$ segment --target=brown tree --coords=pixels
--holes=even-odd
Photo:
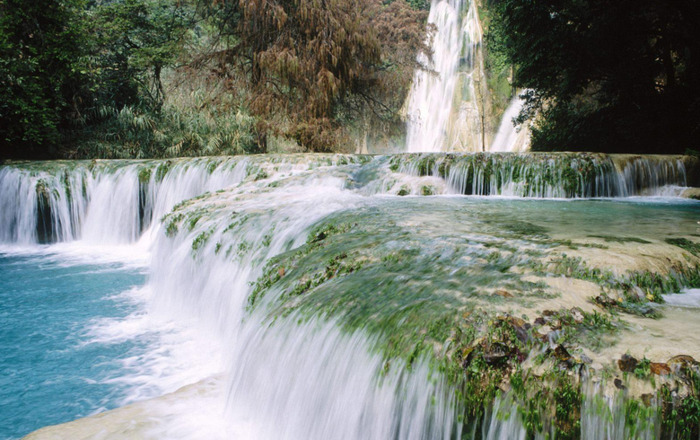
[[[250,110],[260,118],[259,130],[291,138],[311,151],[329,151],[346,140],[347,127],[369,113],[377,120],[387,120],[396,117],[409,87],[418,50],[425,50],[425,12],[413,10],[404,0],[397,0],[387,5],[380,0],[241,0],[237,5],[228,5],[228,21],[222,22],[234,35],[232,48],[221,52],[223,58],[240,69],[248,80]]]

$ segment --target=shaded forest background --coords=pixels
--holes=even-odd
[[[494,19],[489,30],[489,46],[493,55],[515,67],[514,85],[524,90],[526,104],[518,122],[533,121],[531,149],[543,151],[567,150],[636,153],[697,153],[700,148],[700,3],[696,0],[500,0],[490,2]]]
[[[0,158],[128,158],[300,151],[355,151],[357,140],[371,133],[371,141],[400,142],[404,127],[402,112],[421,50],[426,53],[428,0],[35,0],[0,0]],[[479,3],[487,33],[486,72],[508,77],[513,89],[525,90],[526,105],[518,120],[531,126],[533,150],[678,153],[700,151],[700,6],[693,0],[549,0],[484,0]]]
[[[274,151],[352,151],[351,132],[369,130],[391,137],[403,126],[398,114],[410,86],[418,51],[425,50],[427,4],[418,0],[405,1],[357,0],[96,0],[0,0],[0,125],[2,156],[13,158],[133,158],[198,155],[256,153]]]

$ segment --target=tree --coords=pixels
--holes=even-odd
[[[518,87],[529,89],[526,93],[526,106],[519,120],[534,119],[532,148],[538,150],[586,150],[616,152],[654,152],[659,153],[682,152],[688,148],[699,149],[700,119],[696,116],[700,106],[700,44],[697,27],[700,22],[700,5],[692,0],[621,0],[614,2],[602,0],[500,0],[494,6],[495,12],[488,39],[490,47],[503,55],[516,66],[515,82]]]
[[[84,7],[82,0],[37,0],[30,2],[18,0],[0,0],[0,157],[27,158],[47,158],[55,155],[61,139],[61,130],[70,125],[80,110],[83,79],[85,75],[83,45],[85,35],[82,18]]]
[[[404,1],[396,1],[387,5],[378,0],[250,0],[237,3],[219,2],[219,12],[230,18],[222,21],[226,29],[222,34],[235,36],[232,48],[218,53],[223,59],[239,68],[248,80],[250,91],[249,107],[260,118],[259,129],[264,144],[264,133],[270,132],[292,138],[301,145],[314,151],[328,151],[342,141],[345,126],[369,111],[380,117],[397,114],[397,106],[385,98],[401,96],[415,64],[416,50],[423,49],[425,13],[411,9]],[[408,52],[411,59],[409,68],[406,61]],[[395,39],[380,32],[397,35]],[[397,21],[389,19],[393,14]]]
[[[93,47],[94,64],[98,67],[94,88],[99,92],[95,100],[100,104],[107,103],[118,109],[128,105],[141,105],[157,112],[162,106],[165,96],[162,80],[162,73],[164,69],[173,65],[182,55],[189,36],[189,31],[192,24],[194,12],[186,1],[176,2],[169,0],[119,0],[94,8],[90,11],[91,19],[91,34],[94,38]]]

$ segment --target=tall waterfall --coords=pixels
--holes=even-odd
[[[428,22],[436,27],[432,40],[432,60],[421,54],[419,61],[425,69],[416,71],[408,105],[407,152],[435,152],[449,150],[483,151],[485,146],[482,118],[486,90],[484,76],[483,60],[481,55],[482,33],[475,1],[468,1],[468,9],[462,0],[432,0]],[[458,89],[464,89],[468,98],[463,102],[455,96]],[[461,131],[464,136],[455,135]]]

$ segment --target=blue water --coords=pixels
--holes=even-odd
[[[123,340],[110,343],[90,342],[89,329],[101,318],[123,318],[136,311],[139,304],[121,293],[144,284],[145,276],[140,270],[113,264],[68,264],[59,256],[14,256],[0,254],[0,439],[15,439],[41,427],[68,421],[102,410],[117,407],[124,399],[128,391],[126,384],[111,380],[124,373],[123,359],[144,352],[149,341],[137,340]]]

